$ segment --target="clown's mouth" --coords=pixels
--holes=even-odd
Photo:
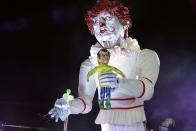
[[[100,34],[105,33],[110,33],[115,31],[115,28],[113,26],[112,28],[106,29],[104,28],[100,30]]]
[[[101,31],[100,29],[100,33],[103,33],[107,31],[106,29],[102,29]]]

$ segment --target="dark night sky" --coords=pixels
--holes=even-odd
[[[60,130],[62,127],[62,123],[47,122],[40,117],[39,114],[43,115],[47,113],[57,98],[61,97],[66,88],[71,88],[75,97],[77,94],[77,89],[79,68],[82,61],[88,58],[90,46],[97,41],[89,32],[85,24],[83,16],[86,10],[90,8],[95,1],[81,1],[77,0],[73,1],[63,0],[44,0],[40,1],[36,0],[20,0],[18,1],[8,0],[0,2],[0,30],[1,34],[0,41],[1,45],[0,50],[1,61],[0,66],[0,120],[9,124],[16,124],[49,127],[53,130]],[[196,4],[195,0],[188,0],[184,1],[174,0],[151,0],[147,1],[141,0],[134,1],[128,0],[122,0],[123,4],[129,7],[133,22],[133,26],[129,33],[130,36],[137,39],[142,49],[147,48],[154,50],[158,53],[161,62],[160,73],[155,89],[155,95],[151,101],[146,102],[146,111],[148,122],[148,126],[152,128],[157,128],[161,120],[168,116],[173,117],[176,121],[176,127],[171,131],[193,131],[196,127],[195,120],[196,122],[196,104],[194,104],[196,100],[196,84],[195,80],[196,76],[196,36]],[[93,110],[90,114],[75,116],[77,115],[70,116],[69,131],[77,131],[81,130],[90,131],[99,131],[100,127],[94,124],[94,120],[98,111],[95,97]],[[9,131],[17,131],[10,128]]]

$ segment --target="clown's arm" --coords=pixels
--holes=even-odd
[[[87,60],[83,62],[80,68],[79,81],[79,86],[78,90],[79,94],[79,97],[74,99],[75,100],[68,101],[64,98],[57,99],[55,103],[53,108],[49,111],[49,116],[50,114],[52,118],[55,118],[55,120],[57,123],[59,118],[60,119],[63,121],[71,114],[87,113],[91,111],[92,107],[92,102],[95,92],[96,88],[94,79],[90,79],[90,81],[87,81],[86,76],[87,78],[87,73],[92,69],[92,65],[89,60]]]
[[[88,82],[86,78],[88,73],[92,68],[92,64],[89,59],[87,59],[81,64],[79,76],[79,82],[78,93],[79,97],[74,99],[74,100],[70,102],[70,108],[71,114],[77,114],[82,113],[84,114],[90,112],[92,108],[92,102],[96,89],[96,85],[94,80],[92,76],[89,80]]]
[[[138,78],[134,79],[121,79],[119,82],[119,86],[122,92],[123,93],[131,95],[136,98],[140,99],[142,101],[149,100],[153,96],[154,90],[154,86],[156,82],[158,76],[160,63],[159,60],[158,56],[154,51],[147,49],[145,49],[141,51],[138,57],[137,64],[137,68],[139,69]]]

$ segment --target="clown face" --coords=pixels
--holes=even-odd
[[[93,18],[93,26],[94,34],[97,40],[102,44],[105,42],[109,42],[110,43],[109,47],[111,47],[115,46],[117,41],[120,37],[124,36],[124,30],[122,25],[119,21],[117,17],[107,12],[103,12],[97,15],[97,16]],[[104,46],[103,44],[102,46]]]

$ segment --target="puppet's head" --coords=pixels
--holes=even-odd
[[[87,24],[88,28],[92,34],[96,37],[98,41],[117,41],[121,35],[122,38],[123,37],[127,37],[128,33],[127,35],[128,28],[130,28],[132,24],[129,14],[129,12],[128,8],[124,6],[119,2],[116,0],[97,0],[97,2],[96,4],[92,9],[88,10],[86,14],[85,15],[85,20]]]
[[[99,64],[108,64],[109,62],[110,56],[110,52],[106,49],[104,48],[100,50],[97,54],[97,59]]]

